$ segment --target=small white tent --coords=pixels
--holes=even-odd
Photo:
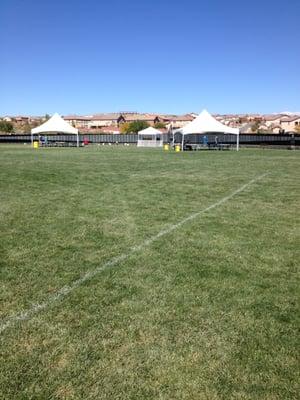
[[[77,135],[77,147],[79,147],[79,140],[78,129],[77,129],[73,127],[68,123],[57,113],[55,113],[50,119],[41,125],[31,130],[31,140],[33,143],[33,135],[35,134],[50,133],[55,133],[72,134]]]
[[[214,133],[218,133],[233,134],[237,136],[237,145],[236,149],[239,150],[239,129],[230,127],[225,125],[218,121],[207,111],[203,110],[194,120],[186,125],[181,129],[176,132],[182,133],[182,150],[184,143],[184,136],[188,134],[193,134]]]
[[[142,130],[138,132],[138,138],[137,147],[162,147],[163,145],[163,136],[162,132],[152,127],[148,127],[148,128]]]

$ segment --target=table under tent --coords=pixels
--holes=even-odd
[[[42,136],[45,140],[45,135],[47,134],[76,135],[76,146],[79,147],[79,134],[78,129],[73,127],[67,122],[56,112],[51,118],[41,125],[31,130],[31,143],[33,144],[34,139],[34,135],[37,135],[40,142]],[[58,143],[69,143],[69,141],[61,141]]]
[[[161,131],[152,127],[148,127],[148,128],[142,130],[138,132],[138,138],[137,147],[162,147],[163,145],[163,135]]]
[[[214,135],[223,134],[231,134],[236,136],[236,150],[239,151],[239,129],[230,127],[225,125],[218,121],[207,111],[203,110],[194,120],[186,125],[182,128],[174,131],[175,134],[180,132],[181,136],[181,147],[183,151],[185,147],[185,138],[187,135],[204,134],[216,134]],[[217,143],[217,136],[215,136],[216,140],[215,148],[221,148],[222,143]]]

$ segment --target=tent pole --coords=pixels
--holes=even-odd
[[[184,135],[182,132],[182,139],[181,148],[183,152],[184,149]]]
[[[77,147],[79,147],[79,133],[77,133]]]
[[[172,146],[174,149],[175,145],[175,136],[173,128],[172,129]]]
[[[31,145],[33,148],[33,133],[31,131]]]
[[[175,136],[173,127],[173,123],[171,120],[170,128],[171,126],[172,140],[172,147],[174,150],[175,146]]]
[[[237,135],[237,143],[236,150],[239,151],[239,132]]]

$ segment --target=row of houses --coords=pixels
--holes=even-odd
[[[154,126],[155,124],[160,123],[167,127],[172,124],[174,128],[180,128],[189,122],[193,120],[196,114],[175,115],[166,115],[145,113],[127,112],[122,112],[118,113],[105,113],[90,115],[67,115],[63,117],[68,123],[82,131],[99,131],[113,133],[118,133],[122,124],[137,121],[146,121],[150,126]],[[6,116],[1,119],[11,122],[20,127],[29,124],[34,124],[43,122],[46,118],[45,117],[11,116]]]
[[[146,113],[128,112],[120,112],[118,113],[102,113],[82,116],[78,115],[67,115],[63,118],[73,126],[84,132],[89,132],[98,131],[110,133],[119,133],[121,125],[125,123],[129,123],[135,121],[144,121],[153,126],[158,123],[162,123],[167,127],[171,125],[175,128],[180,128],[193,120],[197,114],[192,113],[181,115],[173,115]],[[281,114],[264,115],[254,114],[229,114],[223,115],[217,114],[213,116],[222,123],[232,127],[238,127],[242,133],[267,132],[277,133],[300,132],[300,115],[293,115],[281,113]],[[36,125],[46,120],[47,116],[43,117],[17,116],[3,116],[0,120],[13,122],[16,128],[26,125]]]
[[[3,116],[5,117],[0,117],[0,119],[1,121],[10,122],[21,124],[27,124],[35,122],[39,122],[47,119],[44,117],[36,116],[37,117],[30,116]]]
[[[300,115],[280,114],[275,114],[271,115],[267,115],[257,118],[253,121],[245,125],[241,126],[241,133],[249,133],[255,131],[263,132],[282,133],[294,132],[295,133],[300,133]]]
[[[64,116],[65,120],[78,129],[105,130],[117,131],[123,123],[130,123],[134,121],[142,121],[147,122],[151,127],[158,123],[162,123],[166,126],[171,123],[176,128],[180,128],[194,119],[194,114],[176,115],[167,115],[143,113],[125,112],[123,113],[95,114],[96,115],[86,116],[70,115]]]
[[[273,125],[275,129],[280,129],[286,132],[295,132],[299,131],[300,133],[299,127],[300,129],[300,115],[279,115],[271,117],[273,116],[268,117],[265,122],[268,127],[273,127]]]
[[[261,115],[257,114],[237,115],[217,115],[216,118],[217,119],[224,124],[232,127],[236,127],[240,128],[240,133],[251,133],[262,132],[277,133],[300,132],[300,114],[294,115],[282,113],[281,114]]]
[[[180,128],[194,119],[197,114],[192,113],[181,115],[174,115],[130,113],[125,113],[96,114],[91,116],[81,116],[73,115],[65,116],[64,119],[78,129],[100,129],[103,131],[117,131],[121,124],[140,120],[147,122],[151,127],[160,122],[167,126],[171,124],[175,128]],[[244,133],[249,133],[257,130],[274,133],[295,132],[299,131],[300,125],[300,115],[279,114],[267,115],[249,114],[251,115],[215,115],[216,119],[222,123],[232,127],[240,127]]]

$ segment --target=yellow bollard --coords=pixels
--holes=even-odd
[[[38,141],[34,141],[33,143],[33,147],[36,149],[39,148],[39,142]]]
[[[176,146],[175,144],[175,152],[180,152],[181,150],[181,146],[177,144]]]
[[[169,151],[170,147],[169,144],[164,144],[163,148],[165,152],[166,151]]]

